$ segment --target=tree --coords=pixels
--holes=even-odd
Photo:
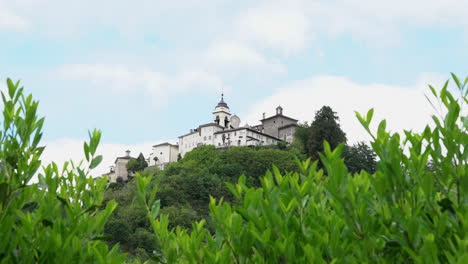
[[[344,146],[343,157],[350,173],[358,173],[363,170],[369,173],[374,173],[376,170],[376,155],[374,151],[364,142],[359,142],[351,146]]]
[[[116,244],[111,250],[101,239],[105,223],[117,206],[115,201],[111,200],[103,207],[102,203],[107,181],[106,177],[93,178],[88,172],[98,166],[103,156],[95,155],[102,134],[97,129],[89,133],[89,141],[84,143],[84,153],[88,166],[83,168],[82,163],[66,163],[60,168],[54,163],[48,165],[44,164],[41,170],[41,155],[45,147],[41,146],[42,129],[45,119],[37,117],[38,102],[33,100],[32,95],[25,95],[18,82],[14,83],[7,78],[8,93],[1,92],[3,113],[0,118],[0,161],[1,165],[0,174],[0,263],[65,263],[69,262],[80,263],[120,263],[126,256],[120,253]],[[29,180],[37,174],[38,182],[34,183]]]
[[[302,124],[299,124],[296,128],[293,141],[292,144],[294,146],[298,149],[303,153],[308,155],[309,153],[309,144],[308,144],[310,136],[310,125],[306,122]]]
[[[314,120],[310,126],[309,131],[309,135],[308,140],[306,143],[308,147],[308,153],[312,160],[319,160],[319,153],[323,153],[323,144],[325,140],[329,143],[332,149],[336,148],[340,143],[346,143],[347,139],[345,134],[340,127],[339,123],[339,119],[335,112],[328,106],[323,106],[318,112],[317,110]]]
[[[148,164],[144,157],[142,153],[141,152],[137,158],[138,159],[131,158],[128,162],[126,166],[128,171],[134,173],[138,171],[141,171],[148,167]]]

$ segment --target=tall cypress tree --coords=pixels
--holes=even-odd
[[[318,153],[323,152],[323,144],[324,140],[328,141],[332,149],[336,148],[340,143],[347,143],[346,134],[342,130],[339,123],[339,118],[332,108],[328,106],[323,106],[318,112],[317,110],[314,120],[310,126],[310,131],[309,135],[308,146],[309,156],[314,160],[320,159]]]

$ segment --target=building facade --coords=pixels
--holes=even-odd
[[[283,115],[283,109],[280,105],[276,109],[276,114],[273,116],[267,118],[264,114],[260,125],[254,126],[254,130],[255,129],[271,136],[273,136],[289,143],[292,143],[293,138],[296,128],[298,124],[298,120],[292,118],[287,116]]]
[[[295,130],[298,120],[283,115],[283,109],[280,105],[276,110],[276,115],[266,118],[264,114],[261,124],[254,126],[240,126],[240,118],[235,115],[231,115],[230,109],[222,96],[220,101],[216,106],[212,114],[212,122],[207,124],[201,125],[197,128],[192,130],[188,133],[179,137],[179,152],[182,157],[188,152],[199,146],[206,145],[213,145],[218,148],[233,146],[246,146],[273,145],[280,141],[292,142]]]
[[[127,166],[128,161],[133,158],[130,156],[130,152],[131,151],[127,150],[126,155],[121,157],[117,157],[115,161],[113,167],[112,165],[109,172],[110,173],[104,174],[108,176],[108,182],[117,182],[119,178],[123,181],[128,181],[129,177],[130,176],[126,166]]]
[[[283,114],[283,107],[277,106],[275,115],[268,117],[264,114],[260,124],[254,126],[242,125],[239,117],[231,114],[231,111],[224,99],[223,93],[219,102],[212,113],[211,123],[201,125],[178,138],[178,144],[164,143],[152,146],[152,152],[147,159],[149,166],[155,166],[163,170],[169,164],[177,161],[179,157],[183,157],[187,153],[200,146],[207,145],[212,145],[218,148],[227,148],[233,146],[251,146],[274,145],[281,141],[291,143],[293,140],[298,121]],[[124,180],[128,180],[129,175],[126,166],[131,157],[128,150],[127,155],[116,159],[115,164],[108,174],[110,182],[115,182],[120,177]]]
[[[150,166],[155,166],[159,168],[159,169],[163,169],[169,164],[173,162],[177,161],[178,156],[179,152],[179,146],[167,142],[159,144],[153,146],[152,151],[153,152],[149,155],[148,164]]]

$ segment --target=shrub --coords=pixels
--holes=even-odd
[[[31,95],[26,96],[23,92],[23,88],[19,88],[19,82],[15,83],[7,79],[8,94],[1,93],[4,107],[0,138],[0,263],[110,263],[121,262],[126,256],[118,253],[118,246],[114,246],[111,251],[101,239],[105,223],[117,205],[115,201],[111,201],[101,210],[107,178],[90,178],[88,171],[96,167],[101,161],[103,157],[95,155],[102,134],[96,130],[91,133],[89,142],[84,143],[85,157],[89,165],[86,169],[80,164],[76,165],[72,162],[66,162],[61,170],[55,163],[43,167],[43,172],[37,173],[40,166],[40,157],[44,149],[40,144],[44,119],[37,117],[38,102],[34,101]],[[31,179],[38,174],[38,183],[31,183]]]
[[[212,234],[204,227],[205,220],[193,223],[191,231],[178,227],[169,230],[168,215],[160,214],[159,201],[155,199],[157,188],[147,189],[150,179],[137,176],[138,198],[145,207],[155,233],[161,246],[160,252],[151,258],[155,261],[170,263],[468,263],[468,143],[468,117],[460,117],[461,105],[468,102],[468,77],[462,84],[453,74],[453,78],[463,96],[459,100],[455,99],[447,88],[447,84],[438,92],[431,87],[431,91],[448,112],[441,118],[433,116],[434,125],[426,127],[422,133],[405,131],[403,135],[387,132],[385,120],[380,123],[376,133],[372,133],[369,128],[373,113],[371,109],[365,117],[357,113],[358,119],[373,138],[371,145],[379,159],[376,172],[372,174],[362,171],[351,176],[341,156],[343,144],[332,150],[327,142],[324,143],[324,153],[319,155],[324,169],[317,169],[318,161],[299,163],[300,173],[283,173],[275,167],[260,179],[261,187],[253,188],[246,185],[246,177],[241,177],[236,185],[226,184],[240,204],[236,205],[210,198],[210,215],[216,233]],[[432,169],[427,168],[430,159]]]

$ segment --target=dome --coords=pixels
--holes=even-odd
[[[236,115],[232,115],[234,116],[231,116],[230,123],[231,121],[231,126],[234,128],[239,128],[241,122],[240,118]]]
[[[229,109],[229,108],[226,102],[225,102],[223,97],[224,95],[222,94],[221,100],[217,105],[216,107],[224,107]]]

